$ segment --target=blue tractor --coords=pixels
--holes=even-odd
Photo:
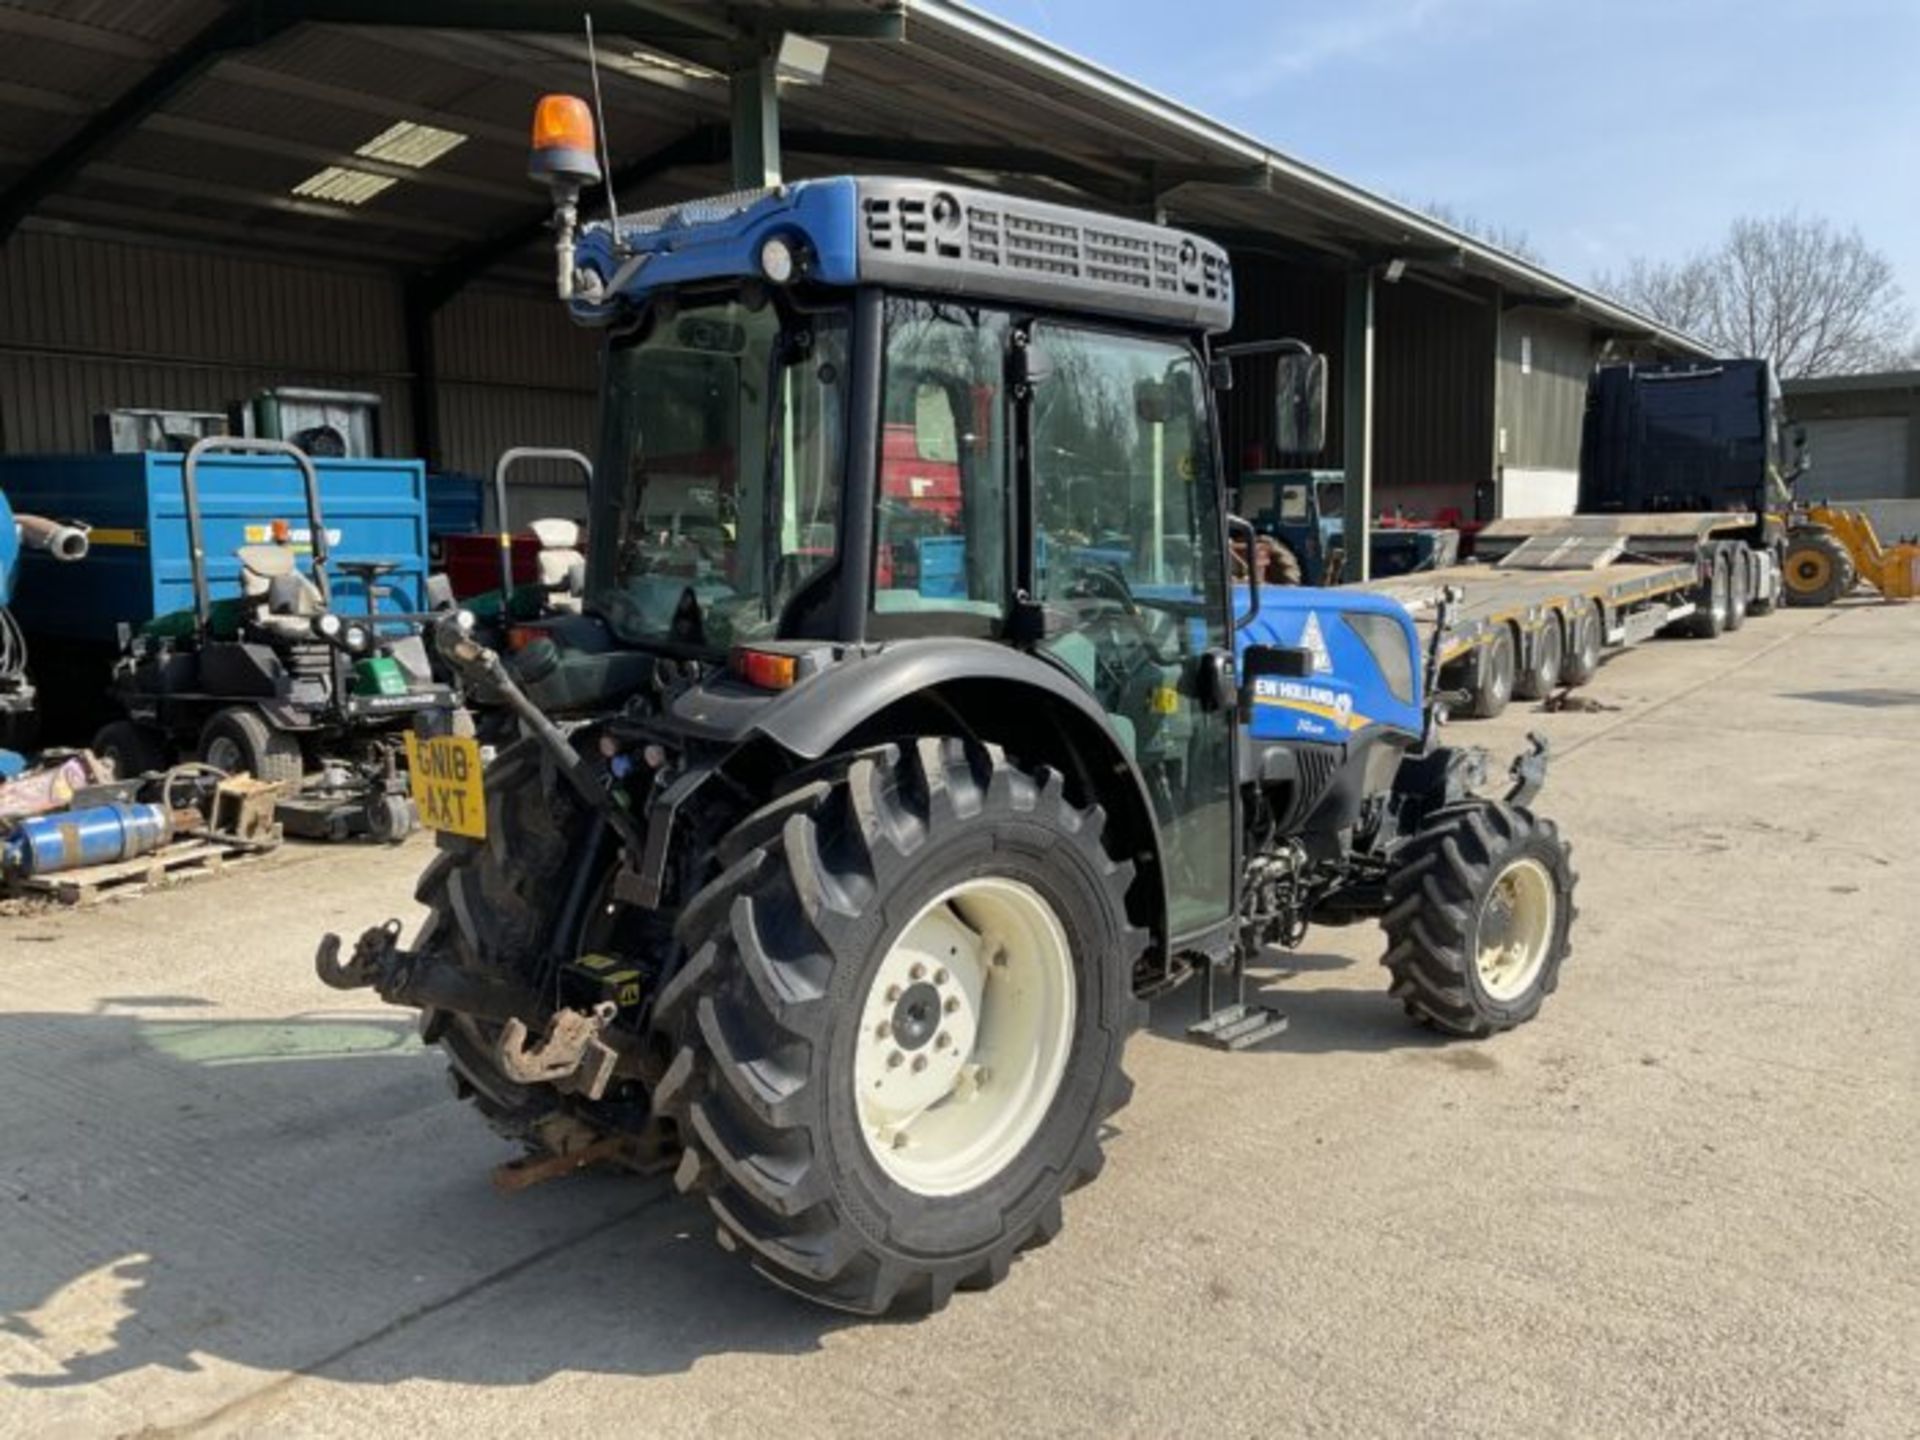
[[[594,473],[583,612],[520,626],[504,656],[449,619],[435,639],[485,714],[478,738],[422,741],[415,789],[444,846],[418,888],[432,918],[408,945],[394,920],[315,957],[322,979],[419,1008],[462,1093],[541,1170],[677,1157],[677,1183],[711,1207],[724,1242],[780,1285],[856,1313],[938,1309],[956,1289],[988,1287],[1059,1228],[1063,1194],[1098,1173],[1108,1120],[1130,1096],[1121,1054],[1152,999],[1186,984],[1201,997],[1194,1035],[1230,1047],[1274,1036],[1285,1020],[1245,994],[1247,961],[1324,923],[1381,920],[1393,993],[1415,1019],[1447,1035],[1482,1037],[1530,1019],[1555,985],[1573,917],[1568,847],[1529,806],[1542,766],[1529,756],[1504,799],[1479,795],[1480,756],[1439,744],[1417,634],[1404,609],[1363,593],[1232,585],[1230,535],[1252,530],[1224,512],[1216,400],[1229,372],[1210,347],[1233,318],[1228,257],[1208,240],[1144,223],[941,183],[860,177],[805,181],[574,230],[573,200],[594,172],[587,141],[541,165],[557,188],[562,295],[603,337],[604,431]]]

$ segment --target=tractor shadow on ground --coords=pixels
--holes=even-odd
[[[449,1098],[438,1057],[417,1047],[410,1018],[363,1012],[259,1021],[209,1019],[197,998],[142,996],[137,1004],[166,1014],[0,1014],[0,1052],[17,1078],[0,1109],[10,1142],[0,1164],[7,1241],[0,1249],[0,1385],[29,1416],[35,1392],[63,1391],[140,1373],[142,1410],[171,1424],[234,1400],[233,1364],[267,1378],[294,1371],[360,1384],[420,1378],[479,1385],[530,1385],[569,1369],[636,1375],[678,1373],[717,1353],[809,1354],[831,1330],[856,1322],[777,1291],[715,1245],[706,1208],[678,1198],[663,1177],[582,1173],[504,1197],[489,1186],[489,1168],[515,1152],[485,1134],[479,1118]]]
[[[1301,952],[1272,952],[1248,972],[1247,1001],[1276,1008],[1288,1017],[1288,1030],[1240,1053],[1250,1056],[1273,1054],[1384,1053],[1392,1050],[1443,1050],[1448,1042],[1411,1022],[1399,1003],[1387,993],[1387,973],[1375,964],[1336,955]],[[1199,983],[1197,979],[1154,1003],[1147,1030],[1158,1038],[1188,1043],[1187,1027],[1199,1018]],[[1377,985],[1346,988],[1299,984],[1303,976],[1351,970],[1357,979],[1377,979]],[[1218,993],[1223,1001],[1228,995],[1224,976]]]

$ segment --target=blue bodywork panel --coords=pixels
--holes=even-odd
[[[4,491],[0,489],[0,606],[6,606],[11,600],[16,579],[21,548],[14,515]]]
[[[1371,726],[1381,726],[1417,737],[1423,733],[1421,650],[1415,626],[1405,607],[1393,599],[1354,589],[1262,586],[1260,614],[1237,634],[1236,646],[1244,683],[1252,689],[1250,734],[1255,740],[1341,742]],[[1246,652],[1253,645],[1306,649],[1314,655],[1312,675],[1300,678],[1247,675]],[[1247,587],[1235,586],[1235,613],[1244,614],[1251,602]]]
[[[0,456],[0,486],[21,511],[81,520],[93,527],[91,550],[84,560],[64,564],[31,550],[21,557],[26,576],[13,611],[32,640],[113,643],[121,621],[136,627],[157,616],[192,608],[193,600],[179,454],[153,453]],[[337,568],[342,561],[388,561],[397,567],[381,580],[383,611],[423,611],[428,564],[426,480],[421,460],[315,459],[324,519],[331,545],[334,609],[348,615],[366,611],[360,583]],[[215,600],[240,594],[239,546],[269,540],[273,521],[285,520],[298,544],[309,526],[299,469],[283,458],[217,453],[203,458],[197,468],[210,594]]]
[[[572,310],[582,321],[606,320],[622,300],[629,302],[653,291],[700,280],[759,275],[759,249],[771,237],[802,241],[811,255],[811,277],[827,285],[851,286],[858,281],[857,243],[858,193],[855,179],[840,178],[797,182],[778,190],[690,202],[656,213],[658,221],[649,225],[649,216],[624,217],[619,224],[625,255],[616,255],[611,230],[603,223],[585,228],[576,250],[576,264],[599,275],[607,295],[600,304],[576,297]]]

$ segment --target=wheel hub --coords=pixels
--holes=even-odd
[[[922,980],[906,990],[896,1004],[890,1027],[894,1040],[904,1050],[918,1050],[935,1037],[941,1019],[943,998],[935,984]]]
[[[1511,1001],[1522,995],[1538,976],[1551,946],[1557,900],[1552,878],[1540,861],[1530,858],[1516,859],[1498,874],[1484,901],[1479,919],[1476,967],[1483,990],[1496,1001]]]
[[[1049,1112],[1065,1069],[1074,1020],[1074,972],[1065,933],[1048,903],[1033,888],[1012,880],[984,877],[955,886],[925,907],[901,930],[874,973],[862,1008],[853,1079],[863,1138],[883,1171],[904,1187],[926,1195],[959,1194],[989,1180],[1015,1159]]]

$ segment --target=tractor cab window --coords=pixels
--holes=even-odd
[[[887,299],[881,468],[878,483],[873,587],[876,634],[913,629],[912,616],[925,615],[945,633],[991,632],[1008,609],[1008,575],[1005,419],[1002,394],[1008,324],[1004,313],[952,303],[895,296]]]
[[[836,557],[847,391],[847,327],[843,311],[788,316],[762,295],[743,293],[702,303],[657,304],[636,339],[616,343],[609,356],[609,453],[624,458],[601,482],[621,485],[612,573],[594,575],[593,607],[627,641],[663,640],[713,650],[776,633],[785,604]]]
[[[1208,650],[1225,650],[1228,642],[1220,504],[1205,383],[1199,359],[1182,343],[1044,323],[1033,325],[1030,342],[1047,367],[1032,399],[1034,556],[1037,597],[1049,613],[1043,651],[1092,691],[1148,784],[1174,864],[1169,878],[1175,931],[1191,931],[1226,918],[1231,899],[1230,726],[1226,715],[1201,700],[1197,675]]]

